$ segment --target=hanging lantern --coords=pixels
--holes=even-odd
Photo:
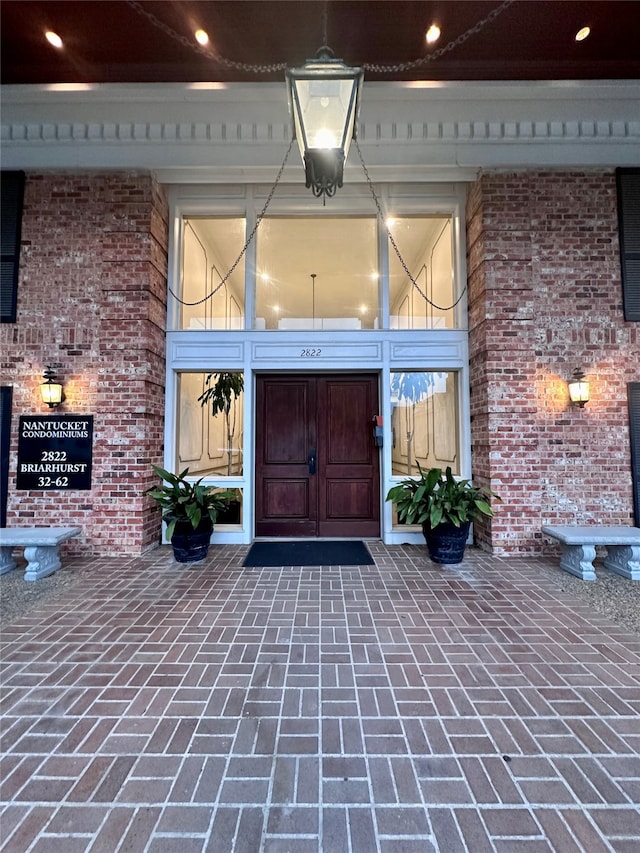
[[[333,196],[337,188],[343,186],[343,169],[351,141],[355,136],[359,110],[360,96],[364,74],[363,69],[346,66],[328,47],[324,46],[318,50],[315,58],[307,60],[303,67],[286,70],[286,76],[290,110],[293,118],[294,134],[299,146],[305,167],[306,187],[312,189],[314,196]]]

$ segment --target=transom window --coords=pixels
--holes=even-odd
[[[198,218],[184,219],[180,289],[181,307],[179,328],[195,330],[215,329],[220,330],[240,329],[244,327],[245,285],[245,264],[243,256],[233,272],[227,277],[227,273],[242,250],[245,240],[245,218]]]
[[[281,216],[265,217],[256,232],[254,254],[243,253],[247,230],[244,217],[185,217],[183,221],[180,292],[179,328],[185,330],[237,330],[245,328],[268,331],[306,330],[437,329],[464,328],[460,307],[453,307],[459,292],[455,276],[452,219],[450,215],[400,216],[381,225],[375,216]],[[245,319],[245,305],[254,305],[251,316]],[[246,264],[247,255],[256,261]]]
[[[310,219],[300,218],[273,218],[262,222],[257,239],[257,268],[255,329],[370,329],[379,327],[379,281],[376,222],[375,218]]]

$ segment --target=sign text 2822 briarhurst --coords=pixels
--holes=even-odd
[[[86,490],[91,488],[93,415],[51,415],[46,417],[21,416],[19,428],[17,488],[33,490],[43,489]]]

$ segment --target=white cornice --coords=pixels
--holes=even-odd
[[[2,167],[32,169],[152,169],[168,180],[271,181],[291,138],[284,84],[198,84],[105,85],[81,87],[3,86]],[[378,180],[397,179],[409,171],[412,180],[429,180],[445,170],[505,167],[581,167],[632,165],[640,163],[640,81],[464,83],[365,83],[358,136],[371,175]],[[355,152],[350,157],[346,175],[360,169]]]

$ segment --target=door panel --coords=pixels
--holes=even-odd
[[[256,412],[256,536],[378,536],[380,531],[379,454],[372,437],[372,416],[378,412],[378,381],[376,375],[352,376],[327,376],[319,375],[302,378],[260,376],[257,381]]]
[[[368,383],[356,380],[338,381],[326,380],[321,388],[320,405],[326,415],[326,464],[371,464],[371,418],[378,410],[370,408],[376,404],[370,398]]]
[[[359,376],[320,377],[318,388],[318,413],[321,426],[318,436],[319,494],[318,536],[378,536],[380,531],[379,450],[374,444],[372,430],[372,416],[378,412],[378,381],[375,375]]]
[[[309,388],[307,382],[265,382],[263,423],[268,424],[269,428],[263,432],[265,465],[282,464],[286,465],[299,464],[306,464],[309,441]]]
[[[315,385],[307,380],[282,377],[258,377],[256,403],[257,420],[256,429],[256,535],[311,536],[316,535],[317,495],[315,487],[311,489],[308,457],[310,448],[315,447]]]
[[[326,495],[327,519],[339,520],[346,518],[358,518],[367,517],[372,514],[373,497],[370,480],[334,479],[327,479],[326,484]]]
[[[272,518],[278,518],[284,515],[293,517],[306,518],[309,514],[309,504],[308,497],[309,493],[308,480],[278,479],[273,477],[265,480],[264,490],[265,498],[265,516]]]

